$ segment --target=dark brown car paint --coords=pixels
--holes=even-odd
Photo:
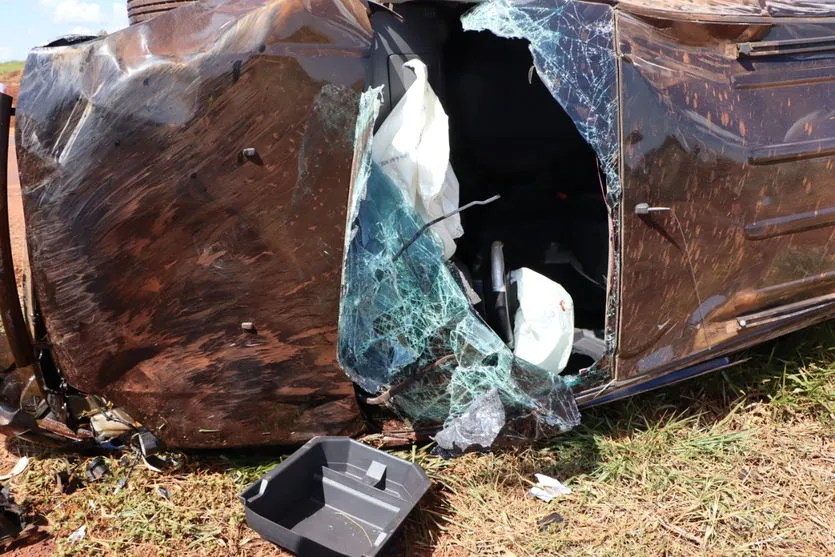
[[[33,364],[35,360],[34,351],[21,306],[18,302],[18,294],[14,272],[9,221],[8,166],[9,135],[11,124],[13,98],[0,92],[0,165],[0,305],[4,310],[2,314],[2,322],[5,335],[15,363],[18,368],[24,368]]]
[[[835,79],[835,51],[753,57],[740,55],[740,45],[752,41],[801,40],[792,47],[835,35],[835,18],[802,23],[790,19],[749,26],[743,17],[716,24],[637,16],[619,11],[617,21],[620,55],[624,185],[620,340],[616,375],[619,380],[662,373],[681,367],[682,361],[695,362],[726,354],[833,315],[835,308],[835,260],[833,218],[835,211],[835,154],[824,146],[835,138],[833,86]],[[757,326],[749,315],[769,309],[776,315],[789,306],[780,319]],[[673,210],[637,216],[632,210],[640,202]],[[659,331],[648,344],[650,331]]]
[[[335,362],[336,323],[353,124],[371,30],[360,2],[249,1],[231,5],[186,7],[79,49],[91,52],[78,83],[47,84],[52,64],[72,63],[72,58],[32,55],[21,95],[25,116],[18,124],[28,235],[38,297],[54,355],[70,386],[108,396],[173,446],[208,447],[300,442],[316,434],[355,434],[361,422],[352,386]],[[623,197],[621,215],[618,345],[612,383],[577,395],[584,403],[835,316],[832,161],[835,132],[824,118],[805,125],[801,119],[828,104],[835,74],[833,54],[794,60],[789,68],[772,58],[740,58],[740,44],[834,35],[835,23],[828,19],[773,19],[768,13],[792,13],[782,2],[691,2],[631,0],[616,7],[620,74]],[[82,93],[119,81],[112,104],[87,113]],[[45,93],[51,85],[78,90],[76,103],[51,103]],[[132,73],[108,74],[107,63],[137,70],[148,53],[167,63]],[[672,210],[638,216],[632,209],[641,202]],[[68,122],[85,132],[77,137],[54,127]],[[136,116],[129,133],[118,129],[128,114]],[[238,156],[245,146],[257,149],[255,160]],[[244,320],[255,323],[255,334],[240,329]],[[244,24],[226,25],[250,9]],[[264,50],[252,41],[261,32]],[[223,39],[225,50],[211,49]]]
[[[351,381],[339,369],[335,356],[345,214],[353,149],[353,128],[370,31],[364,11],[349,1],[339,13],[331,2],[280,1],[225,4],[224,13],[193,5],[79,48],[90,50],[83,81],[45,85],[65,59],[46,56],[26,73],[17,128],[28,239],[40,307],[59,368],[69,384],[83,392],[103,394],[173,446],[200,447],[302,442],[318,434],[357,434],[362,424]],[[89,105],[84,97],[97,87],[112,87],[107,100]],[[245,147],[257,150],[251,159],[240,155]],[[242,322],[254,322],[255,332],[242,330]],[[250,12],[242,23],[233,11]],[[58,86],[78,93],[54,94]]]

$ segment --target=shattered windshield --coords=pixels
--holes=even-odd
[[[536,0],[524,2],[509,0],[494,0],[479,5],[461,18],[465,30],[488,31],[502,37],[527,39],[537,74],[555,99],[571,118],[581,135],[595,150],[605,182],[605,190],[611,223],[610,240],[613,251],[617,250],[621,188],[618,157],[619,151],[617,85],[617,71],[614,42],[614,14],[610,6],[567,0]],[[608,297],[606,343],[608,352],[613,354],[616,344],[615,324],[618,305],[615,293],[619,276],[618,259],[613,257],[609,274],[610,290]]]
[[[465,30],[489,31],[501,37],[525,39],[530,42],[530,49],[537,72],[553,96],[571,117],[581,134],[596,151],[607,180],[610,195],[615,196],[619,188],[617,168],[618,139],[617,126],[616,64],[613,50],[614,20],[610,7],[568,0],[537,0],[529,2],[515,2],[511,0],[494,0],[479,5],[461,19]]]
[[[361,388],[392,407],[417,429],[443,423],[445,429],[435,437],[442,449],[466,449],[471,446],[488,446],[500,435],[513,436],[514,424],[526,423],[522,437],[533,438],[573,427],[580,420],[566,378],[560,375],[564,363],[546,370],[514,356],[514,350],[476,312],[457,267],[447,262],[450,240],[440,242],[435,233],[419,234],[427,219],[416,211],[410,188],[371,160],[372,138],[367,130],[376,118],[377,92],[366,92],[358,125],[354,188],[350,204],[340,322],[339,359],[345,370]],[[488,31],[499,37],[527,40],[537,75],[597,155],[602,185],[611,214],[619,199],[617,108],[613,13],[610,6],[561,0],[524,2],[495,0],[480,4],[463,15],[460,24],[465,32]],[[613,318],[617,302],[609,299],[608,315]],[[613,333],[606,338],[610,351],[615,346]]]

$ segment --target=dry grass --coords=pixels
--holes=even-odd
[[[422,464],[435,485],[387,553],[391,555],[715,555],[825,555],[835,546],[835,326],[830,323],[754,351],[749,365],[585,413],[583,426],[548,446],[443,461],[429,455],[424,447],[399,454]],[[71,554],[206,555],[281,555],[246,528],[236,493],[282,458],[275,454],[191,454],[180,471],[159,475],[137,467],[126,490],[114,495],[114,485],[126,470],[111,458],[114,477],[104,483],[88,485],[69,495],[53,495],[55,471],[65,470],[82,477],[86,458],[73,455],[40,454],[36,452],[32,467],[12,483],[16,497],[45,518],[51,539],[38,548]],[[565,481],[575,493],[549,505],[525,496],[534,472],[543,472]],[[541,532],[535,521],[557,511],[565,520]],[[65,541],[69,533],[86,523],[88,537],[74,546]],[[159,485],[170,491],[170,502],[158,494]],[[10,467],[14,459],[7,456],[1,464]]]

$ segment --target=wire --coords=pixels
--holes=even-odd
[[[485,200],[471,202],[453,211],[435,219],[427,223],[413,235],[411,239],[403,245],[403,246],[395,255],[392,259],[392,262],[396,261],[426,230],[432,226],[465,210],[475,206],[481,206],[490,204],[498,200],[501,196],[497,194],[490,198]]]

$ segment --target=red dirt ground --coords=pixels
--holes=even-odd
[[[9,180],[8,191],[10,230],[13,256],[15,263],[15,273],[19,287],[23,270],[28,257],[26,246],[22,201],[15,150],[14,136],[12,135],[10,142],[9,161]]]
[[[0,80],[7,88],[6,93],[16,99],[18,95],[19,87],[22,73],[21,71],[17,71],[3,76]]]

